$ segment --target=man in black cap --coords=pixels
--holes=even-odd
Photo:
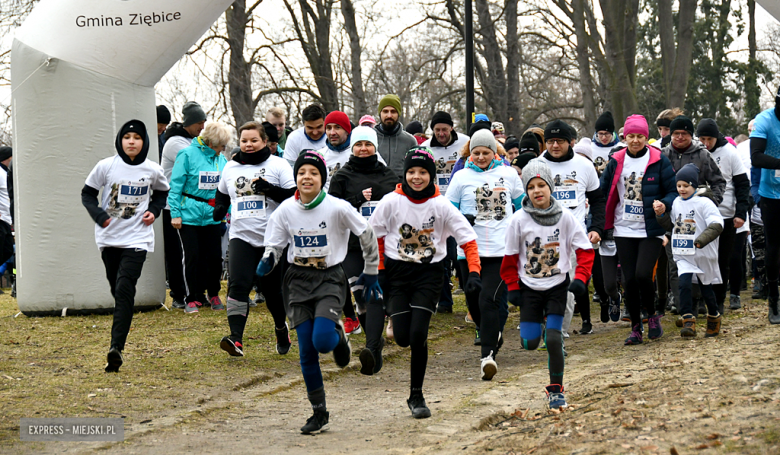
[[[615,133],[615,126],[613,117],[610,111],[605,111],[597,120],[595,126],[595,132],[591,142],[591,150],[593,162],[599,176],[601,175],[609,160],[609,155],[612,149],[619,141],[618,137]]]
[[[165,130],[171,121],[171,115],[169,111],[166,106],[162,105],[158,105],[156,108],[157,124],[158,143],[159,149],[159,156],[160,162],[162,159],[162,155],[165,138],[164,134]]]
[[[606,201],[601,191],[599,178],[591,161],[579,154],[575,154],[571,148],[572,128],[566,123],[560,120],[553,120],[547,124],[544,133],[547,150],[540,158],[550,167],[556,185],[553,191],[553,196],[562,206],[570,210],[588,233],[589,240],[594,244],[600,241],[604,226]],[[563,324],[564,336],[568,338],[568,329],[573,313],[575,298],[580,308],[583,324],[580,334],[593,333],[590,317],[590,298],[586,290],[574,289],[573,298],[569,298]],[[586,219],[590,209],[591,225],[586,227]],[[573,264],[576,260],[574,254],[571,259]]]

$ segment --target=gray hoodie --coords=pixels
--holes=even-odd
[[[722,202],[726,186],[726,181],[721,172],[717,164],[710,153],[702,143],[694,139],[687,149],[681,152],[675,149],[671,143],[662,149],[663,152],[671,162],[675,173],[679,171],[685,164],[692,163],[700,169],[699,180],[699,187],[706,187],[708,185],[712,193],[712,198],[717,206]]]
[[[385,161],[388,167],[398,176],[404,177],[404,159],[406,154],[409,150],[418,146],[417,140],[410,134],[405,132],[399,120],[394,129],[391,133],[386,133],[380,122],[376,127],[378,143],[377,152]]]

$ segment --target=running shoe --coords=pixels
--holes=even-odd
[[[583,321],[581,331],[580,329],[580,333],[581,335],[594,334],[592,325],[590,321]]]
[[[620,294],[618,294],[618,299],[613,301],[610,297],[609,306],[609,316],[610,320],[614,322],[618,322],[621,318],[620,311],[620,305],[622,298]]]
[[[329,417],[329,412],[319,410],[315,410],[313,415],[309,418],[304,426],[300,430],[302,434],[316,434],[326,430],[327,428]]]
[[[474,345],[477,346],[481,346],[481,340],[480,333],[479,329],[476,329],[475,332],[475,336]]]
[[[558,409],[567,408],[568,406],[565,399],[563,385],[552,384],[545,387],[545,392],[548,398],[549,409]]]
[[[285,321],[284,327],[280,329],[275,328],[276,342],[276,350],[278,354],[283,355],[287,354],[292,344],[290,339],[288,327]]]
[[[621,315],[620,320],[626,322],[630,322],[631,320],[631,318],[627,308],[624,305]]]
[[[642,324],[637,324],[633,326],[632,331],[627,339],[625,340],[624,345],[635,345],[642,344],[643,340],[642,329]]]
[[[649,327],[648,336],[650,340],[655,340],[660,338],[663,334],[663,330],[661,324],[661,314],[657,314],[652,316],[648,319],[648,325]]]
[[[172,308],[177,309],[184,309],[186,306],[184,302],[180,300],[174,299],[172,301]]]
[[[467,313],[465,317],[465,322],[474,324],[474,322],[471,316],[470,312],[467,312]]]
[[[184,309],[184,312],[188,314],[198,313],[198,309],[201,305],[203,305],[198,302],[192,301],[194,302],[189,302]]]
[[[227,337],[223,337],[220,343],[220,348],[232,356],[244,356],[243,347],[242,343],[239,341],[234,341]]]
[[[333,352],[334,361],[339,367],[343,368],[349,365],[351,358],[351,345],[348,337],[346,336],[343,322],[339,321],[336,326],[336,331],[339,336],[339,341]]]
[[[539,351],[547,351],[547,348],[546,343],[544,340],[544,338],[542,338],[539,345],[537,349]]]
[[[216,311],[225,310],[225,306],[224,304],[218,296],[214,296],[209,299],[211,306],[212,310]]]
[[[598,293],[594,293],[592,297],[592,301],[595,303],[600,303],[600,297]]]
[[[641,317],[643,323],[648,323],[649,317],[649,315],[647,311],[643,309],[642,309],[640,313]]]
[[[370,376],[374,374],[374,370],[376,363],[374,355],[370,349],[364,348],[359,355],[359,359],[361,363],[361,368],[360,370],[361,374]]]
[[[739,295],[730,294],[730,302],[729,309],[733,310],[740,309],[741,307],[741,300]]]
[[[753,286],[753,291],[752,298],[755,299],[761,299],[765,298],[765,290],[760,280],[755,280]]]
[[[490,381],[497,372],[497,364],[493,358],[493,354],[492,350],[487,357],[481,359],[481,379],[486,381]]]
[[[114,346],[110,348],[110,349],[107,355],[107,364],[105,368],[105,372],[110,373],[118,373],[120,368],[123,363],[123,357],[120,350]]]
[[[421,419],[430,417],[431,413],[421,392],[412,396],[407,400],[407,404],[412,413],[412,416],[416,419]]]
[[[778,297],[771,297],[771,295],[768,299],[769,314],[768,316],[771,324],[780,324],[780,310],[778,307]]]
[[[256,293],[254,301],[255,305],[265,303],[266,301],[265,297],[264,297],[263,293],[258,291]]]
[[[362,333],[362,330],[359,321],[356,319],[346,317],[343,323],[346,335],[356,335]]]
[[[440,303],[440,304],[437,305],[436,313],[453,313],[453,309],[451,305],[444,305]]]
[[[720,314],[715,317],[708,315],[707,318],[707,323],[706,327],[705,338],[714,337],[718,336],[720,332],[721,324],[721,320],[722,318]]]

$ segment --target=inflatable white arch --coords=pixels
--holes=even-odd
[[[777,20],[780,21],[780,3],[776,0],[757,0],[758,5],[759,4]]]
[[[71,314],[112,311],[113,303],[102,262],[94,240],[94,224],[81,204],[80,193],[87,175],[98,161],[115,153],[114,142],[118,127],[133,117],[144,121],[151,135],[149,159],[158,160],[154,85],[181,57],[225,10],[233,0],[41,0],[17,32],[12,47],[12,66],[15,209],[17,259],[17,297],[20,310],[26,315]],[[148,255],[137,289],[136,308],[157,307],[166,298],[162,228],[159,220],[155,222],[156,251]]]

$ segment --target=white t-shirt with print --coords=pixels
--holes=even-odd
[[[449,200],[442,196],[433,197],[420,204],[413,203],[404,195],[393,192],[384,196],[374,211],[369,221],[378,238],[385,237],[385,256],[391,259],[420,263],[435,263],[443,260],[447,253],[446,240],[450,235],[454,237],[459,246],[478,238],[467,220],[454,206]]]
[[[323,134],[317,141],[312,141],[305,133],[304,127],[301,127],[290,133],[285,144],[284,153],[283,158],[289,162],[292,168],[301,151],[306,150],[319,150],[326,146],[327,135]]]
[[[98,190],[102,189],[101,207],[111,218],[109,226],[105,228],[95,225],[96,244],[101,251],[106,247],[143,249],[148,252],[154,252],[155,239],[152,225],[146,227],[142,220],[143,214],[148,210],[152,191],[168,191],[170,188],[161,166],[148,159],[137,165],[127,165],[119,155],[100,160],[87,178],[85,184]]]
[[[420,146],[430,148],[435,159],[437,172],[436,183],[439,187],[441,194],[446,195],[450,181],[450,177],[454,166],[460,157],[460,152],[463,147],[470,139],[468,135],[457,133],[457,139],[447,146],[431,146],[432,139],[425,140]]]
[[[320,204],[309,210],[305,209],[295,197],[285,200],[270,217],[266,230],[265,245],[284,249],[289,243],[288,260],[290,264],[325,269],[342,263],[347,254],[350,232],[358,236],[365,232],[369,223],[347,202],[327,194]]]
[[[571,210],[577,220],[585,229],[588,210],[586,203],[586,192],[594,191],[600,187],[600,181],[594,166],[588,159],[576,154],[569,160],[561,162],[554,162],[547,159],[545,153],[539,157],[549,166],[553,177],[555,187],[553,195],[562,206]]]
[[[734,218],[736,209],[736,198],[733,180],[734,176],[747,173],[742,161],[739,156],[735,147],[728,142],[715,150],[711,154],[718,166],[726,182],[726,187],[723,195],[723,199],[718,208],[723,218]]]
[[[473,215],[477,218],[473,228],[477,235],[477,241],[481,257],[504,257],[505,233],[513,212],[513,200],[518,198],[525,192],[522,182],[513,167],[501,165],[483,172],[478,172],[470,168],[466,168],[455,174],[450,182],[448,192],[445,197],[457,205],[461,213]],[[463,258],[463,251],[459,248],[458,255]]]
[[[340,170],[349,160],[349,158],[353,155],[350,148],[348,148],[342,151],[336,151],[331,149],[326,146],[318,151],[323,156],[328,171],[327,180],[323,188],[324,192],[328,192],[330,182],[334,174]],[[381,155],[377,154],[378,161],[386,166],[386,163]]]
[[[251,188],[252,181],[261,177],[272,185],[287,189],[295,187],[292,170],[287,161],[279,157],[271,155],[262,163],[255,165],[241,164],[235,161],[229,161],[223,169],[218,190],[224,194],[228,194],[231,199],[231,224],[229,232],[229,239],[238,238],[255,247],[264,247],[264,239],[268,220],[279,204],[273,200],[261,194],[254,194]]]
[[[524,285],[534,290],[540,291],[549,289],[564,282],[571,269],[570,256],[578,249],[591,250],[592,246],[582,225],[574,216],[572,212],[567,210],[562,210],[562,215],[557,224],[550,226],[543,226],[535,222],[529,214],[521,209],[511,217],[509,226],[506,232],[506,247],[505,254],[509,256],[517,254],[519,258],[518,270],[520,279]]]
[[[673,224],[672,237],[672,252],[678,268],[678,274],[693,273],[703,275],[705,280],[704,284],[719,284],[723,282],[720,273],[718,262],[718,252],[719,238],[714,240],[701,249],[696,248],[694,244],[696,238],[712,223],[717,223],[723,226],[723,218],[714,203],[707,197],[695,196],[685,200],[678,196],[673,202],[670,216]]]
[[[607,165],[609,160],[609,154],[616,145],[602,147],[598,145],[595,141],[591,141],[591,151],[593,162],[594,167],[597,171],[597,175],[600,177]]]
[[[636,159],[626,151],[624,163],[619,182],[617,186],[619,199],[614,216],[614,237],[647,238],[642,195],[642,180],[649,162],[650,154],[648,150],[644,155]]]

